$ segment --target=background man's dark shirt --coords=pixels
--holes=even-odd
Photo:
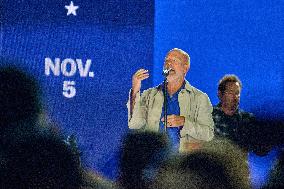
[[[218,137],[223,137],[230,140],[243,148],[246,144],[246,142],[249,138],[249,133],[245,131],[249,131],[248,127],[252,126],[255,122],[255,118],[253,114],[251,113],[246,112],[240,109],[236,109],[238,110],[231,116],[225,114],[221,109],[221,107],[219,103],[218,105],[214,106],[213,109],[212,115],[215,126],[215,136]]]

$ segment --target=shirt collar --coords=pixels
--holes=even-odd
[[[224,115],[228,116],[230,116],[226,114],[222,111],[221,107],[221,103],[219,102],[216,106],[215,108],[223,113]],[[236,111],[232,116],[237,115],[238,115],[240,111],[239,106]]]
[[[186,79],[185,81],[185,87],[184,85],[185,90],[186,90],[190,93],[192,90],[192,86],[190,84]]]
[[[192,91],[192,87],[187,80],[184,80],[184,82],[180,89],[177,91],[179,92],[184,89],[190,93]],[[162,91],[163,90],[163,86],[164,86],[162,82],[161,85],[160,83],[157,87],[156,86],[157,90]]]

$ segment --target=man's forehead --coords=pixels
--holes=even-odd
[[[182,61],[183,60],[183,56],[180,52],[176,51],[173,51],[169,52],[165,58],[165,60],[177,60]]]
[[[182,61],[182,59],[178,57],[172,56],[168,56],[165,58],[166,61],[171,60],[177,61],[175,60],[179,61]]]
[[[172,56],[177,57],[181,57],[184,55],[180,52],[175,50],[168,52],[167,57],[171,56],[172,58]]]
[[[230,81],[231,82],[227,82],[226,85],[226,89],[240,88],[240,84],[238,82]]]

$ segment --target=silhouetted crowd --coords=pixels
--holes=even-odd
[[[62,133],[53,124],[46,120],[41,102],[41,90],[39,85],[33,77],[15,67],[8,66],[0,68],[0,184],[0,188],[14,189],[57,188],[73,189],[78,188],[100,188],[105,189],[109,188],[134,189],[172,189],[181,188],[197,189],[222,188],[226,189],[251,188],[247,158],[247,152],[253,152],[263,157],[272,149],[276,147],[283,149],[284,124],[281,120],[256,120],[248,126],[242,127],[238,132],[239,140],[234,140],[223,137],[216,137],[208,142],[203,142],[199,148],[185,153],[172,153],[171,144],[167,135],[163,133],[144,131],[130,131],[125,137],[121,147],[119,163],[119,175],[116,181],[111,181],[96,173],[83,167],[81,161],[81,152],[72,136],[66,139]],[[284,172],[283,165],[284,155],[283,150],[272,170],[268,182],[263,188],[284,188]]]

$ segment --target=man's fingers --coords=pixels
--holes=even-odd
[[[167,118],[168,121],[171,121],[176,119],[176,115],[169,115]]]
[[[167,118],[171,118],[169,119],[176,117],[176,115],[172,114],[173,115],[168,115]]]
[[[137,78],[141,80],[145,79],[149,77],[149,74],[144,74],[146,75],[141,75],[137,77]]]
[[[138,77],[142,75],[149,74],[147,70],[146,72],[141,72],[134,75],[137,77]]]
[[[184,118],[183,116],[175,115],[169,115],[167,121],[167,126],[170,127],[176,127],[184,125]]]
[[[141,78],[141,81],[146,79],[150,77],[148,76]]]
[[[167,121],[170,121],[175,119],[176,115],[168,115],[167,117]],[[162,117],[161,121],[164,121],[164,117]]]
[[[167,118],[167,126],[170,127],[177,127],[183,125],[184,125],[184,121],[183,116],[180,116],[172,114],[173,115],[168,115]],[[162,117],[161,121],[164,122],[164,117]]]
[[[181,125],[177,124],[167,124],[167,127],[179,127]]]
[[[145,73],[148,73],[148,70],[142,69],[138,70],[135,74],[135,76],[138,76]]]
[[[137,70],[135,74],[140,73],[147,70],[143,69],[140,69],[138,70]]]
[[[133,79],[142,80],[143,80],[149,77],[149,75],[148,70],[140,69],[142,70],[138,70],[134,75]]]
[[[149,74],[142,74],[144,75],[140,75],[136,76],[137,79],[141,79],[145,77],[149,77]]]
[[[167,125],[167,127],[180,127],[177,125]]]

